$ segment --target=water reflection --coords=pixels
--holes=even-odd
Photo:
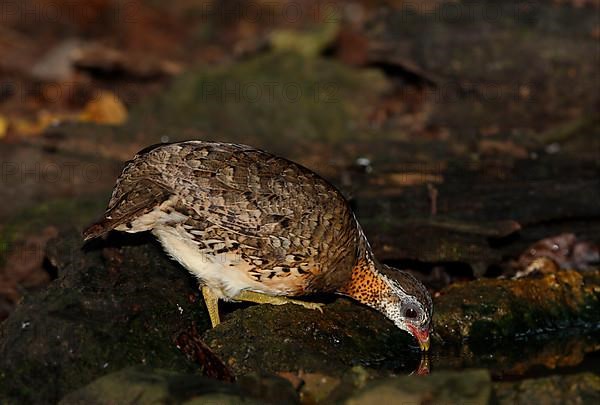
[[[420,375],[426,375],[430,374],[430,363],[429,354],[430,353],[426,352],[421,355],[421,360],[417,369],[413,374]]]
[[[586,358],[596,357],[600,351],[600,328],[594,331],[568,330],[557,333],[537,336],[506,342],[491,341],[483,344],[467,344],[460,346],[448,346],[434,345],[431,356],[432,370],[475,368],[488,368],[495,379],[519,379],[554,374],[568,373],[574,371],[598,371],[591,368],[600,368],[596,361],[586,361]]]

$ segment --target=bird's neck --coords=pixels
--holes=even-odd
[[[377,269],[377,264],[370,247],[363,234],[361,239],[363,239],[359,245],[358,258],[352,270],[350,279],[338,292],[354,299],[359,302],[379,310],[382,302],[381,298],[389,292],[390,287],[385,278]]]

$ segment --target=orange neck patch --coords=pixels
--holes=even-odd
[[[346,285],[339,289],[339,292],[348,296],[364,304],[377,309],[381,306],[382,297],[387,294],[390,288],[380,273],[375,270],[374,263],[365,259],[361,259],[353,269],[350,281]]]

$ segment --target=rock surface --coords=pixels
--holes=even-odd
[[[292,386],[286,380],[275,377],[264,377],[252,376],[244,378],[238,385],[227,383],[193,374],[185,374],[176,372],[145,367],[133,367],[105,375],[82,388],[67,395],[58,403],[62,405],[106,405],[139,403],[143,404],[152,403],[162,403],[196,405],[210,404],[229,405],[289,404],[298,404],[298,397]]]
[[[151,243],[138,246],[134,244],[115,249],[81,251],[81,237],[75,229],[48,248],[48,261],[57,269],[58,277],[46,290],[25,298],[11,317],[0,325],[0,398],[12,399],[19,402],[38,403],[53,402],[69,392],[104,374],[130,365],[139,364],[190,372],[201,371],[201,366],[190,362],[175,346],[172,340],[195,323],[205,328],[207,323],[202,306],[194,295],[194,280],[174,266],[157,247]],[[34,381],[54,381],[52,385]]]
[[[231,369],[237,377],[253,372],[290,373],[318,373],[333,379],[342,378],[354,366],[363,366],[370,377],[412,372],[419,366],[420,355],[413,339],[377,312],[343,298],[313,297],[328,302],[322,313],[292,305],[278,306],[249,306],[231,304],[224,307],[223,323],[210,330],[205,310],[199,299],[196,281],[181,268],[168,259],[149,235],[112,235],[107,241],[97,241],[82,248],[81,236],[72,229],[48,245],[47,264],[59,275],[47,290],[28,296],[8,319],[0,325],[0,398],[39,403],[55,400],[107,373],[136,365],[207,375],[222,380],[231,380]],[[451,350],[449,344],[460,344],[465,337],[471,346],[514,340],[514,336],[552,328],[592,322],[598,310],[598,273],[561,272],[537,279],[509,280],[483,280],[449,286],[436,301],[435,327],[439,338],[434,346],[434,354]],[[40,380],[57,382],[52,385],[31,383]]]
[[[554,376],[536,379],[527,379],[519,382],[499,383],[495,383],[494,387],[496,400],[499,405],[510,405],[524,403],[531,403],[533,398],[535,398],[535,403],[551,405],[563,405],[596,404],[600,402],[600,375],[592,373],[577,373],[577,374],[562,376]]]
[[[419,404],[424,403],[441,404],[466,403],[476,405],[487,405],[490,400],[492,388],[490,376],[486,370],[470,370],[461,372],[439,372],[426,377],[410,376],[395,377],[373,381],[360,390],[340,402],[346,405],[379,404]]]
[[[467,339],[471,342],[476,343],[497,338],[513,339],[517,336],[521,336],[569,327],[587,325],[592,328],[598,327],[598,314],[600,310],[600,271],[596,270],[584,273],[569,271],[546,275],[540,278],[513,280],[498,280],[482,279],[463,284],[454,284],[441,292],[440,296],[435,302],[434,330],[446,342]]]
[[[418,367],[420,356],[417,345],[408,334],[399,330],[389,321],[377,312],[345,299],[338,299],[325,307],[322,314],[317,311],[309,311],[293,305],[275,306],[261,305],[235,311],[221,325],[207,331],[204,336],[207,343],[228,364],[238,373],[263,370],[274,372],[303,370],[338,376],[357,364],[372,368],[412,372]]]

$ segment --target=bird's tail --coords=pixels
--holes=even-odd
[[[110,220],[105,218],[92,224],[85,229],[82,233],[84,240],[85,241],[106,235],[113,227]]]

